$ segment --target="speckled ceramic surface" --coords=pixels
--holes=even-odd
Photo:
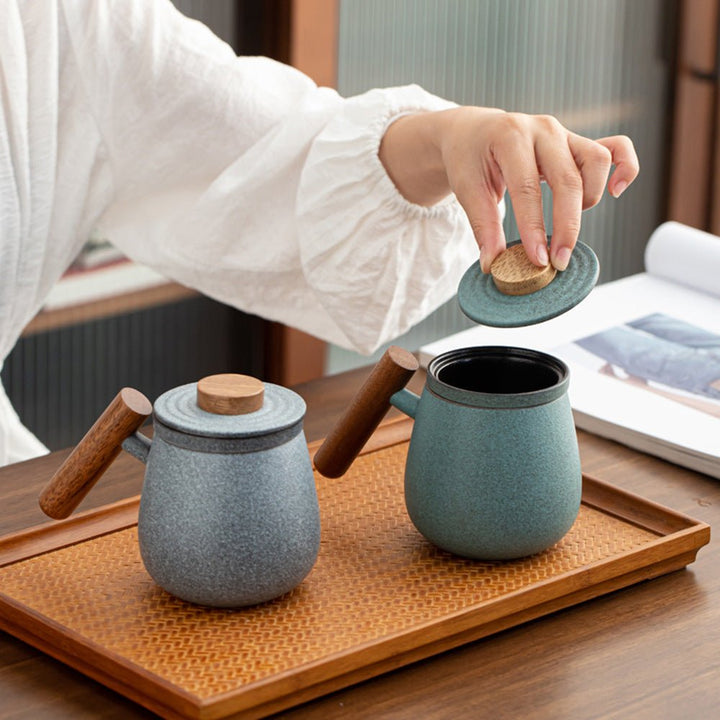
[[[561,361],[544,353],[516,348],[482,347],[451,351],[435,358],[428,367],[428,381],[420,399],[405,389],[394,395],[391,403],[415,418],[405,474],[405,498],[409,516],[418,530],[435,545],[459,555],[484,560],[509,559],[533,554],[554,545],[570,529],[579,511],[582,489],[581,470],[576,435],[567,391],[568,369]]]
[[[122,447],[147,464],[139,510],[138,535],[141,555],[147,571],[159,586],[183,600],[203,605],[234,608],[274,599],[296,587],[313,568],[320,546],[320,516],[313,471],[302,426],[306,403],[295,392],[267,383],[262,408],[242,415],[216,415],[197,407],[195,382],[166,392],[155,404],[155,431],[152,441],[138,432],[127,439]]]
[[[149,457],[140,505],[138,532],[141,555],[146,568],[157,584],[180,599],[215,607],[240,607],[272,599],[296,587],[315,565],[320,543],[320,517],[314,479],[304,434],[300,432],[290,441],[270,449],[248,454],[208,454],[176,447],[158,438],[154,439]]]
[[[599,263],[594,251],[586,244],[578,241],[568,267],[564,272],[559,272],[547,286],[535,292],[525,295],[505,295],[497,289],[490,274],[486,274],[481,271],[479,263],[474,263],[465,273],[458,287],[458,302],[464,314],[477,323],[499,327],[520,327],[545,321],[564,313],[584,299],[597,283],[599,272]],[[515,241],[507,246],[517,245],[521,241]]]

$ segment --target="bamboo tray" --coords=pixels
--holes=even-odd
[[[565,538],[546,552],[512,562],[479,562],[460,559],[434,548],[416,532],[405,513],[402,477],[411,423],[403,420],[381,426],[350,471],[337,481],[316,476],[322,517],[323,538],[318,563],[302,585],[276,601],[238,611],[204,609],[177,600],[155,586],[141,563],[136,541],[137,498],[0,538],[0,627],[166,718],[243,718],[260,717],[579,602],[686,566],[709,540],[710,526],[585,476],[579,519]]]

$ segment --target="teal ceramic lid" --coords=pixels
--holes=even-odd
[[[198,384],[216,377],[232,377],[230,376],[212,376],[197,383],[192,383],[177,387],[161,395],[154,403],[154,413],[157,420],[169,427],[183,432],[207,437],[236,438],[264,435],[291,427],[303,419],[306,409],[305,401],[293,391],[278,385],[253,380],[261,388],[256,410],[248,411],[247,407],[239,414],[223,414],[217,411],[210,412],[201,408],[198,404]],[[247,378],[247,376],[234,376],[240,378]]]
[[[556,273],[555,277],[544,287],[528,294],[520,295],[505,294],[498,289],[491,274],[483,273],[479,263],[474,263],[465,273],[458,287],[458,302],[464,314],[477,323],[497,327],[519,327],[542,322],[562,314],[582,301],[591,291],[597,282],[599,271],[599,262],[593,250],[583,242],[578,242],[573,252],[567,270]],[[508,248],[520,244],[519,240],[508,244]]]

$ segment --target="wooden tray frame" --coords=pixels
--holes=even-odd
[[[0,591],[0,628],[162,716],[170,719],[255,718],[276,712],[433,655],[607,593],[686,567],[695,560],[699,548],[710,541],[710,526],[611,485],[583,475],[583,503],[633,525],[656,533],[658,538],[633,551],[626,552],[508,594],[399,633],[365,646],[355,647],[247,687],[202,700],[177,687],[28,608]],[[47,523],[0,537],[0,567],[134,526],[137,522],[139,496],[79,514],[64,521]],[[383,424],[364,449],[365,454],[408,440],[412,423],[404,418]],[[312,456],[320,443],[309,445]]]

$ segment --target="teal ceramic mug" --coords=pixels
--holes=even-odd
[[[518,558],[545,550],[562,538],[574,523],[580,508],[582,481],[577,439],[568,397],[569,369],[560,359],[538,351],[509,347],[475,347],[450,351],[435,358],[428,366],[426,385],[420,397],[403,387],[418,365],[412,354],[395,347],[389,349],[356,397],[349,410],[315,455],[315,467],[329,477],[343,474],[391,404],[415,419],[405,468],[405,502],[413,525],[430,541],[444,550],[466,557],[489,560]]]

